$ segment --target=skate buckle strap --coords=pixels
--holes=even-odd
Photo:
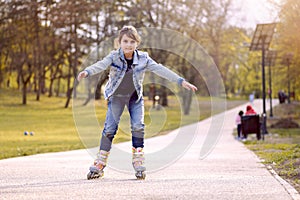
[[[137,147],[139,148],[132,147],[132,152],[135,153],[142,153],[143,155],[143,148],[141,147]]]
[[[133,153],[133,161],[144,161],[144,153],[142,152],[138,152],[140,153]]]
[[[132,161],[134,165],[143,165],[145,158],[144,159],[144,154],[143,149],[139,147],[140,148],[134,148],[133,146],[132,150],[133,154]]]
[[[101,149],[97,155],[97,159],[95,159],[94,164],[95,165],[102,165],[104,168],[106,165],[107,161],[109,153],[109,152],[102,150]]]
[[[110,152],[104,150],[100,150],[97,155],[99,158],[99,156],[108,157],[108,154],[109,156]]]
[[[139,162],[143,163],[145,159],[143,158],[145,157],[134,157],[132,161],[135,162]]]
[[[104,161],[100,159],[97,159],[93,162],[95,163],[93,164],[98,166],[99,165],[106,166],[106,161]]]

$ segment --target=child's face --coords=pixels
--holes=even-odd
[[[124,34],[121,40],[120,45],[120,46],[124,53],[125,57],[131,57],[134,51],[137,47],[138,44],[137,41],[136,41],[129,37],[125,34],[125,36]]]

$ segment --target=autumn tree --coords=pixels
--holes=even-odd
[[[283,0],[280,6],[281,9],[279,15],[280,21],[277,25],[277,36],[278,42],[277,40],[279,55],[279,62],[282,67],[277,67],[277,77],[279,77],[275,86],[277,90],[283,89],[287,89],[288,81],[292,82],[291,89],[296,91],[300,86],[299,78],[300,71],[299,67],[300,63],[300,40],[299,36],[300,28],[300,15],[299,11],[300,5],[300,0]],[[287,64],[283,62],[283,58],[288,54],[292,54],[293,56],[290,67],[288,72]],[[299,98],[299,92],[296,92],[296,96],[297,94]]]

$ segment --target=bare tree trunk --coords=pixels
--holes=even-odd
[[[193,95],[192,91],[186,90],[184,90],[183,93],[183,103],[184,115],[189,115],[190,111],[191,104],[192,100],[192,93]]]
[[[72,96],[72,92],[73,88],[71,88],[71,75],[72,61],[70,60],[69,59],[70,63],[69,69],[68,71],[67,86],[67,93],[66,91],[67,100],[65,104],[65,108],[68,108],[69,103]]]
[[[58,78],[57,83],[56,97],[59,97],[60,89],[61,78]]]
[[[54,80],[52,77],[50,80],[49,88],[49,92],[48,97],[52,97],[53,95],[53,88]]]
[[[72,97],[72,94],[73,88],[69,88],[71,89],[68,89],[67,94],[67,100],[65,106],[65,108],[68,108],[70,101]]]
[[[163,107],[167,107],[168,105],[168,92],[166,87],[162,86],[161,85],[160,92],[160,105],[165,106]]]
[[[19,66],[20,79],[22,80],[22,104],[25,105],[27,104],[27,88],[28,84],[30,81],[32,74],[31,70],[29,70],[29,74],[26,78],[25,75],[26,77],[26,72],[24,72],[22,68],[23,66],[23,64]],[[31,66],[29,66],[29,69],[31,69]]]
[[[22,90],[22,104],[25,105],[27,104],[27,84],[24,84]]]

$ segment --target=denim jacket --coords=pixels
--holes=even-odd
[[[150,71],[172,82],[177,82],[180,86],[184,80],[184,79],[169,69],[162,65],[157,63],[151,58],[149,57],[148,53],[136,50],[135,50],[134,54],[132,67],[133,71],[133,81],[136,91],[138,95],[138,102],[142,98],[143,92],[143,88],[142,83],[143,85],[144,76],[146,71]],[[120,84],[126,72],[127,64],[122,50],[118,49],[113,51],[108,55],[101,60],[86,68],[85,70],[88,74],[88,76],[91,76],[101,72],[109,67],[110,67],[109,79],[105,87],[104,97],[107,99],[112,96]]]

